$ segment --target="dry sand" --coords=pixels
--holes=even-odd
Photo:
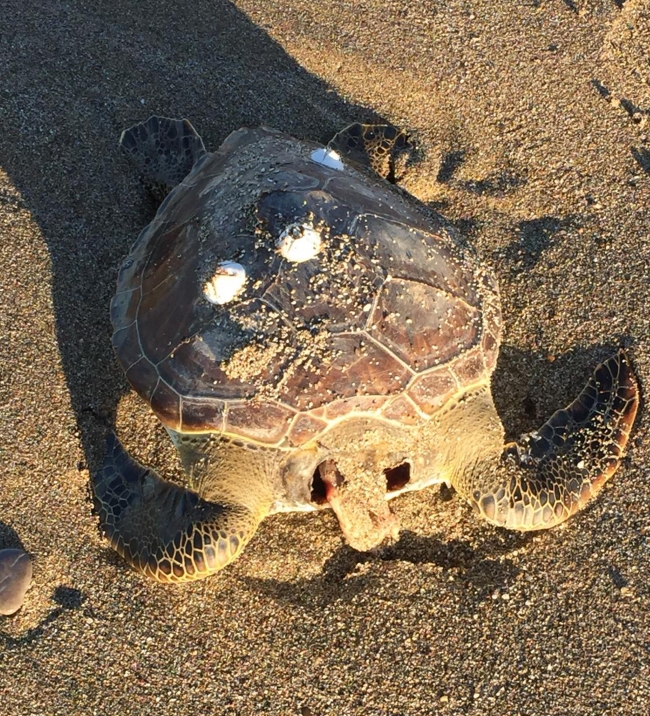
[[[447,500],[435,489],[393,502],[405,530],[398,545],[378,556],[362,556],[345,547],[332,514],[269,518],[240,559],[220,575],[195,585],[167,588],[146,581],[125,567],[100,538],[87,493],[90,472],[101,458],[105,425],[117,419],[118,431],[134,454],[170,475],[180,470],[163,429],[129,392],[111,351],[108,305],[120,263],[153,207],[115,148],[120,129],[153,113],[191,118],[211,148],[238,126],[262,123],[322,141],[353,119],[385,118],[417,133],[423,160],[407,178],[409,188],[456,223],[499,275],[507,329],[495,379],[496,399],[510,438],[535,426],[572,397],[596,363],[622,343],[628,347],[643,384],[650,382],[650,3],[646,0],[474,0],[317,2],[302,0],[95,1],[81,0],[3,0],[0,24],[0,456],[0,547],[23,546],[35,558],[33,585],[19,614],[0,620],[0,714],[274,714],[307,716],[453,714],[525,716],[646,714],[650,708],[650,424],[643,410],[627,461],[599,499],[564,528],[526,538],[481,524],[458,498]]]

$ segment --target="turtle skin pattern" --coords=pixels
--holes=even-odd
[[[343,156],[361,166],[367,167],[377,175],[393,182],[396,178],[396,161],[403,157],[408,158],[407,152],[413,149],[412,141],[405,131],[390,125],[365,124],[356,122],[335,135],[329,143],[328,148],[335,151]]]
[[[253,520],[250,512],[241,507],[207,502],[194,492],[162,479],[152,470],[141,465],[127,454],[115,436],[111,433],[107,440],[106,453],[101,473],[95,480],[94,504],[105,534],[114,549],[136,569],[161,582],[179,582],[200,579],[224,567],[236,557],[253,534],[259,520]],[[159,518],[161,513],[167,516],[163,523]]]
[[[631,432],[638,408],[638,386],[626,353],[622,351],[599,365],[579,396],[567,408],[556,411],[538,431],[522,436],[518,444],[507,445],[496,470],[485,477],[472,480],[470,473],[460,476],[455,486],[489,522],[512,529],[532,530],[549,528],[564,521],[579,510],[596,495],[618,467]]]
[[[120,138],[120,147],[134,163],[142,168],[141,178],[146,187],[155,198],[162,201],[171,190],[183,180],[195,163],[206,151],[202,140],[188,119],[178,120],[153,116],[144,124],[139,124],[124,130]]]

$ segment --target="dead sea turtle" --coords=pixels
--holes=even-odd
[[[150,404],[178,448],[189,478],[186,490],[134,461],[111,436],[103,468],[93,477],[95,501],[103,529],[116,550],[134,567],[164,583],[199,579],[224,567],[240,553],[266,514],[333,507],[348,543],[359,550],[371,549],[398,530],[386,498],[437,483],[449,483],[490,522],[513,529],[532,530],[555,526],[580,509],[618,468],[636,413],[639,393],[630,364],[622,351],[599,366],[576,400],[516,444],[507,444],[489,389],[502,331],[499,296],[495,279],[441,222],[424,214],[413,198],[381,178],[393,171],[395,153],[407,145],[405,135],[391,127],[355,124],[338,134],[326,148],[265,127],[233,132],[215,153],[208,153],[189,122],[154,117],[123,132],[121,144],[154,189],[170,192],[122,265],[111,309],[116,353],[131,385]]]

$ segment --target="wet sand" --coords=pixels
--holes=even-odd
[[[34,559],[33,583],[21,612],[0,620],[0,714],[268,714],[308,716],[454,714],[542,716],[646,713],[650,702],[650,434],[643,409],[627,459],[597,501],[562,528],[527,537],[479,523],[465,504],[434,489],[398,498],[393,504],[404,528],[400,542],[376,555],[360,555],[344,545],[333,514],[279,515],[266,520],[240,559],[216,577],[183,587],[159,587],[129,570],[99,536],[88,493],[89,474],[101,459],[106,426],[114,422],[129,450],[170,477],[181,470],[164,430],[128,388],[111,352],[108,307],[120,262],[154,209],[115,146],[121,129],[154,113],[189,117],[213,149],[236,127],[262,123],[322,142],[354,119],[390,121],[416,134],[422,157],[403,180],[413,193],[452,220],[499,276],[506,329],[493,390],[509,439],[537,426],[575,394],[598,362],[625,344],[644,385],[650,380],[650,3],[646,0],[564,0],[335,3],[197,0],[181,12],[178,2],[5,1],[0,29],[0,548],[22,546]]]

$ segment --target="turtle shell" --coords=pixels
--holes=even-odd
[[[111,304],[114,347],[128,379],[166,426],[181,432],[219,431],[264,444],[292,447],[313,439],[335,420],[351,414],[369,414],[402,424],[414,424],[433,415],[449,398],[471,385],[485,381],[495,365],[500,335],[499,299],[495,280],[461,249],[447,230],[421,213],[414,200],[384,181],[342,162],[322,162],[323,149],[268,128],[236,130],[216,152],[202,156],[186,179],[168,195],[151,224],[141,234],[119,272],[117,292]],[[225,262],[235,262],[246,272],[242,289],[231,300],[213,304],[205,288]],[[321,241],[315,257],[292,262],[278,250],[279,241],[291,232],[307,232]]]

